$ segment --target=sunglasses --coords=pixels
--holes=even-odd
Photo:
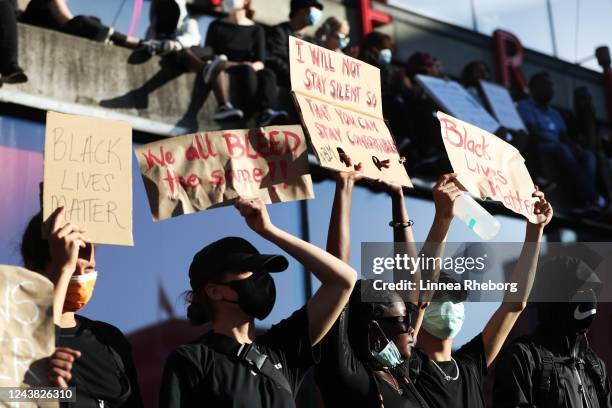
[[[389,316],[379,317],[375,319],[378,323],[398,333],[408,333],[412,327],[414,328],[416,316],[411,313],[405,316]]]

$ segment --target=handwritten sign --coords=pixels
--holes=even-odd
[[[131,125],[126,122],[48,112],[45,137],[43,202],[43,215],[45,220],[60,206],[65,207],[63,223],[71,222],[87,229],[87,237],[96,243],[124,245],[133,245],[132,228],[132,202]]]
[[[457,118],[492,133],[496,131],[500,126],[496,119],[492,117],[486,109],[482,107],[478,101],[461,85],[455,81],[451,80],[422,75],[417,75],[416,79],[430,97],[445,111]]]
[[[440,122],[442,138],[450,161],[460,181],[470,193],[483,199],[488,198],[502,202],[505,206],[515,212],[523,215],[532,222],[537,222],[540,216],[535,215],[533,205],[536,199],[532,197],[535,187],[524,163],[524,159],[516,148],[494,135],[472,125],[438,111],[437,116]]]
[[[40,274],[15,266],[0,265],[0,387],[49,386],[47,378],[48,365],[44,359],[48,357],[54,352],[55,344],[55,330],[53,322],[53,284]]]
[[[501,125],[509,129],[526,131],[526,127],[519,114],[508,90],[504,87],[491,82],[481,80],[480,82],[483,92],[492,111]]]
[[[261,129],[229,130],[192,134],[151,143],[137,147],[135,152],[148,196],[154,220],[161,220],[227,204],[239,196],[248,197],[260,197],[265,203],[273,203],[313,198],[314,194],[308,166],[307,145],[300,125],[276,126]]]
[[[382,111],[380,74],[379,69],[353,58],[309,43],[290,36],[290,71],[293,96],[315,152],[322,166],[338,171],[345,171],[353,169],[345,159],[344,153],[350,158],[353,164],[362,163],[364,175],[372,179],[381,179],[411,187],[413,186],[407,174],[393,138],[383,118]]]

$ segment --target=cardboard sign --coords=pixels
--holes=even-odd
[[[87,231],[87,237],[94,243],[125,245],[133,245],[132,226],[132,173],[131,152],[132,142],[131,125],[127,122],[48,112],[45,137],[43,203],[43,216],[45,220],[60,206],[65,207],[64,216],[60,221],[62,225],[69,222],[84,227]]]
[[[500,126],[496,119],[492,117],[486,109],[461,85],[455,81],[417,74],[416,79],[430,97],[445,111],[457,118],[492,133],[496,131]]]
[[[472,125],[438,111],[437,115],[441,126],[441,135],[450,161],[460,181],[470,193],[482,199],[489,198],[502,202],[504,206],[515,212],[523,215],[532,222],[537,222],[539,216],[535,216],[533,205],[536,199],[532,197],[535,187],[524,163],[524,159],[516,148],[494,135]]]
[[[512,130],[519,130],[526,131],[526,128],[507,89],[504,87],[491,82],[481,80],[480,83],[484,94],[490,107],[500,124],[505,127]]]
[[[411,187],[413,186],[407,174],[393,138],[383,118],[382,112],[380,74],[379,69],[353,58],[289,36],[290,72],[293,95],[313,148],[322,166],[338,171],[351,171],[353,167],[347,165],[342,152],[349,156],[353,164],[362,163],[364,175],[371,179],[380,179]]]
[[[222,205],[227,205],[238,197],[260,197],[266,204],[313,198],[314,194],[308,166],[307,145],[300,125],[276,126],[261,129],[229,130],[192,134],[168,139],[136,147],[135,152],[144,182],[154,220],[161,220]]]
[[[55,329],[53,321],[53,284],[40,274],[15,266],[0,265],[0,387],[50,386],[47,378],[48,368],[47,358],[55,351]],[[23,406],[29,406],[36,405],[24,402]],[[50,406],[48,402],[43,406]],[[4,406],[0,401],[0,406]]]

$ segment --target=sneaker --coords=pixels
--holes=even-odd
[[[256,123],[258,127],[263,127],[268,126],[273,124],[277,124],[288,117],[288,115],[286,111],[279,110],[267,109],[258,116]]]
[[[212,80],[214,80],[220,72],[224,70],[227,64],[228,58],[222,54],[217,56],[212,60],[209,61],[203,69],[202,74],[203,72],[203,82],[205,86],[208,86]]]
[[[244,115],[242,110],[235,108],[231,103],[227,103],[219,106],[216,110],[213,115],[213,120],[220,121],[232,119],[242,119]]]
[[[28,80],[27,76],[21,68],[17,66],[9,73],[0,77],[0,83],[15,84],[27,82]]]

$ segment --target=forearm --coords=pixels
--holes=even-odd
[[[349,263],[350,253],[350,216],[352,204],[352,194],[354,183],[352,180],[343,178],[336,182],[336,187],[329,225],[326,250],[331,254],[345,262]]]
[[[486,358],[488,366],[492,364],[517,320],[526,306],[536,272],[541,238],[543,227],[529,223],[526,230],[525,241],[519,259],[509,281],[517,284],[515,293],[507,291],[503,302],[488,322],[482,334]]]
[[[526,229],[524,242],[519,259],[514,269],[510,278],[510,283],[516,283],[516,292],[507,292],[504,298],[504,302],[510,307],[517,310],[522,311],[525,306],[532,288],[537,268],[540,250],[540,242],[543,235],[543,228],[539,225],[528,223]]]
[[[403,226],[409,222],[409,218],[405,203],[403,192],[401,188],[391,193],[392,209],[392,222],[398,226],[393,226],[394,253],[402,256],[406,255],[411,259],[417,259],[418,255],[413,230],[411,226]],[[399,282],[403,280],[411,281],[417,283],[420,279],[420,269],[415,270],[399,269],[394,269],[394,281]],[[416,304],[418,301],[418,290],[409,292],[407,300]]]
[[[60,268],[51,268],[56,272],[51,272],[52,280],[54,285],[53,296],[53,316],[54,324],[60,326],[66,295],[71,276],[71,274],[63,272]]]
[[[274,226],[270,231],[263,233],[263,237],[274,243],[284,250],[297,260],[308,270],[312,272],[323,285],[337,286],[351,289],[354,284],[356,277],[356,273],[354,269],[338,258],[310,243],[304,241]]]
[[[436,214],[433,222],[421,252],[423,258],[441,259],[444,253],[447,234],[453,217],[442,217]],[[439,277],[441,262],[433,262],[433,268],[426,268],[421,271],[421,279],[433,282],[437,282]],[[435,291],[423,291],[419,293],[419,303],[426,303],[430,301]],[[432,265],[432,262],[425,262],[426,266]]]

